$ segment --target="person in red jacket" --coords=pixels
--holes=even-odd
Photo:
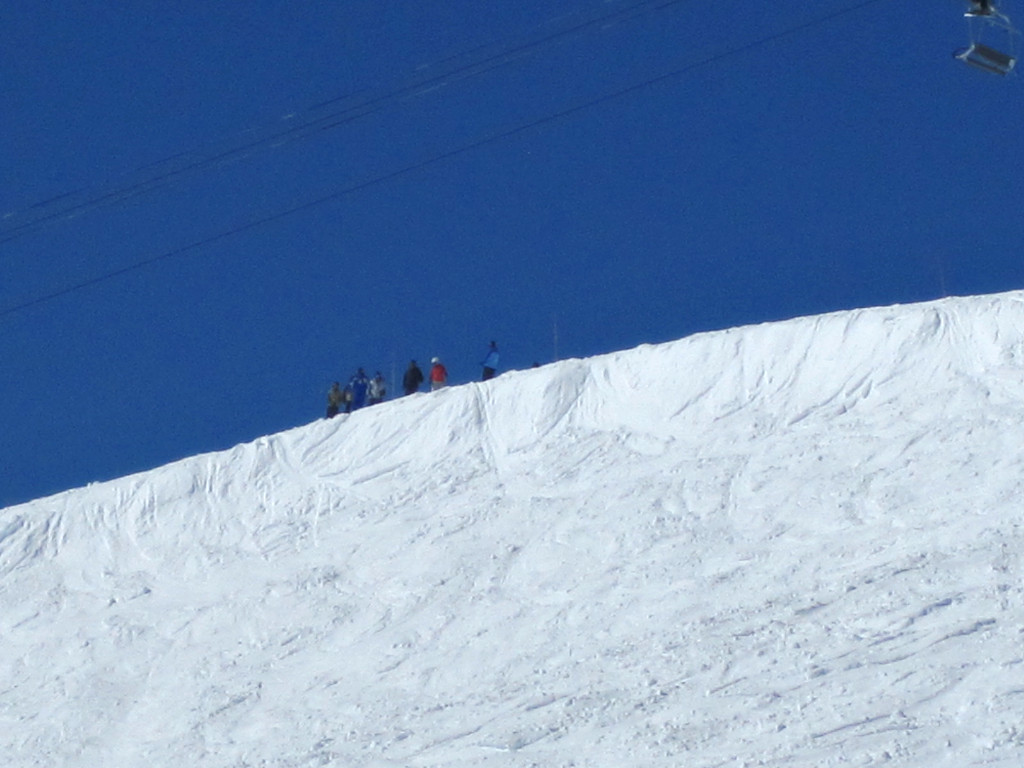
[[[434,357],[431,361],[432,365],[429,377],[431,390],[433,391],[447,386],[447,372],[444,366],[438,357]]]

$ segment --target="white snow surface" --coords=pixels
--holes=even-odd
[[[716,766],[1013,766],[1024,765],[1024,460],[1024,292],[845,312],[710,333],[585,360],[574,360],[402,399],[156,469],[0,511],[0,751],[3,766],[223,767]]]

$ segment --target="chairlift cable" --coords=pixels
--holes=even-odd
[[[553,43],[585,33],[598,25],[602,28],[627,21],[646,12],[658,12],[691,0],[641,0],[611,12],[572,21],[571,26],[552,31],[542,29],[551,24],[550,19],[532,29],[544,33],[519,42],[508,39],[479,46],[464,52],[449,55],[417,68],[419,72],[379,92],[367,88],[319,102],[307,108],[296,122],[282,126],[282,121],[294,121],[296,113],[235,135],[263,134],[240,144],[214,149],[212,153],[197,156],[198,150],[181,151],[130,172],[129,177],[149,168],[156,170],[137,180],[107,189],[79,190],[55,195],[21,210],[19,215],[42,209],[41,215],[5,227],[0,224],[0,246],[61,218],[71,218],[92,209],[121,202],[170,184],[189,174],[247,158],[253,153],[294,141],[301,141],[361,119],[405,98],[415,97],[454,81],[484,74]],[[91,195],[83,199],[74,199],[83,193]],[[437,71],[453,61],[455,66]],[[569,15],[580,16],[583,10]]]
[[[672,71],[620,89],[517,126],[492,134],[403,167],[351,185],[323,196],[253,220],[217,234],[203,238],[173,249],[0,310],[0,319],[128,274],[142,270],[155,264],[185,255],[212,244],[387,182],[497,142],[649,88],[669,80],[678,78],[700,68],[715,64],[730,57],[740,55],[878,3],[883,0],[864,0],[832,13],[690,63]]]

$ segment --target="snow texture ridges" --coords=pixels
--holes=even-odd
[[[839,313],[712,333],[410,397],[143,473],[0,511],[0,749],[9,767],[114,765],[305,768],[309,766],[839,766],[1018,766],[1024,747],[1024,536],[1019,505],[1024,475],[1024,294],[1013,293]]]

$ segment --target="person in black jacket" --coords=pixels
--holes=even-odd
[[[424,380],[424,375],[417,365],[415,360],[412,360],[403,377],[403,385],[405,394],[409,395],[417,392]]]

